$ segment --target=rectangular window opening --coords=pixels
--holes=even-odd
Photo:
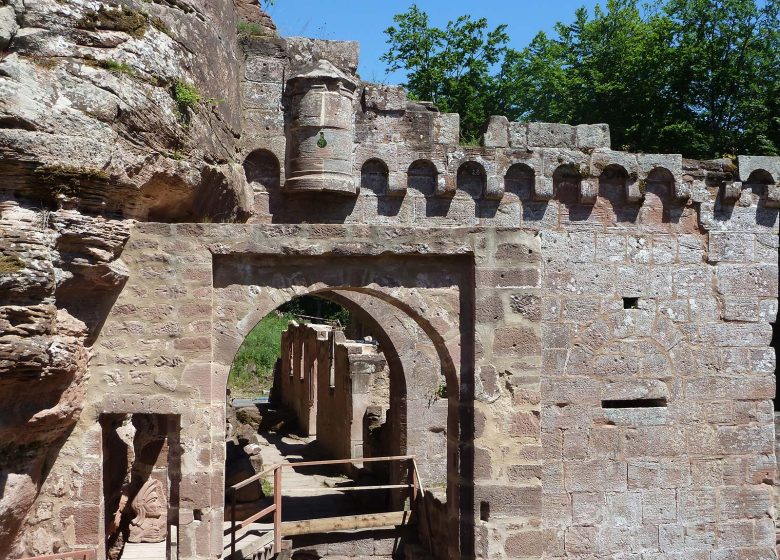
[[[490,516],[490,503],[486,501],[480,501],[480,519],[483,521],[488,521]]]
[[[602,400],[602,408],[607,409],[636,408],[663,408],[667,407],[667,398],[646,398],[644,399],[628,399],[606,400]]]
[[[623,297],[623,309],[638,309],[639,301],[639,297]]]

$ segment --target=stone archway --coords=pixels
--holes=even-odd
[[[213,399],[223,399],[225,385],[233,357],[247,334],[261,318],[295,296],[310,294],[338,299],[352,307],[361,309],[372,318],[383,332],[382,324],[389,316],[383,310],[414,323],[424,335],[435,354],[448,389],[446,420],[446,475],[447,495],[446,514],[441,521],[450,532],[457,532],[460,521],[459,504],[459,455],[461,410],[459,406],[461,390],[459,371],[461,366],[460,345],[461,338],[460,313],[463,305],[461,292],[466,282],[461,261],[449,257],[429,259],[387,257],[319,257],[303,256],[273,257],[240,253],[215,255],[213,297],[214,322],[212,371]],[[221,507],[222,496],[213,495],[213,508]],[[413,405],[418,406],[426,395],[414,394]],[[401,373],[410,371],[401,367]],[[404,378],[404,387],[410,385]]]

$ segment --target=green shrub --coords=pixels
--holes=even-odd
[[[281,333],[286,329],[289,322],[293,317],[272,312],[261,320],[249,333],[239,349],[233,362],[229,375],[228,384],[231,388],[240,391],[253,391],[258,393],[269,390],[273,384],[273,371],[275,363],[281,355]]]
[[[187,109],[194,109],[202,100],[202,96],[194,85],[180,80],[176,80],[173,85],[173,98],[181,115],[185,114]]]
[[[34,173],[40,176],[44,180],[54,180],[58,179],[63,180],[83,180],[97,182],[107,181],[110,177],[107,172],[97,168],[56,164],[54,165],[44,165],[35,169]]]
[[[159,31],[165,34],[170,36],[171,34],[169,27],[165,23],[161,18],[157,17],[152,17],[151,22],[152,26],[156,28]]]

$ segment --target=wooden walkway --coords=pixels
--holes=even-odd
[[[275,476],[281,477],[280,486],[282,490],[281,503],[282,521],[279,529],[283,539],[293,536],[373,528],[386,528],[406,525],[409,521],[410,511],[398,511],[353,515],[356,505],[352,496],[356,490],[367,491],[395,488],[412,488],[412,484],[400,485],[356,486],[356,482],[344,476],[333,476],[335,463],[342,464],[350,461],[311,461],[312,439],[269,435],[263,443],[262,456],[265,465],[287,464],[286,468],[279,468],[268,472],[269,481]],[[249,524],[236,532],[235,555],[234,560],[250,558],[257,560],[269,559],[279,551],[273,549],[280,541],[274,539],[274,525],[269,515],[258,520],[263,522],[251,522],[254,513],[265,510],[274,511],[274,498],[267,498],[251,505],[249,511],[242,505],[240,515]],[[223,558],[231,558],[230,507],[227,507],[224,527]],[[379,458],[366,460],[414,460],[406,456],[395,458]],[[293,465],[302,461],[301,468]]]
[[[166,547],[167,543],[164,541],[159,543],[126,543],[121,554],[120,560],[166,560]]]

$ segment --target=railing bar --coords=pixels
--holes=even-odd
[[[242,481],[231,486],[233,488],[237,490],[249,484],[258,480],[267,474],[273,472],[276,467],[274,464],[274,466],[261,472],[254,475]]]
[[[276,508],[276,504],[271,504],[271,505],[249,517],[240,523],[240,528],[243,528],[250,524],[256,520],[261,518],[275,511]]]
[[[328,487],[318,488],[285,488],[285,495],[289,496],[293,492],[303,492],[312,493],[340,491],[351,491],[370,490],[393,489],[409,488],[412,484],[398,484],[396,485],[385,485],[363,486]]]
[[[308,467],[313,466],[342,464],[405,460],[414,459],[414,455],[406,455],[402,456],[375,457],[361,458],[356,458],[332,460],[289,462],[280,463],[273,466],[242,481],[231,486],[237,490],[245,486],[262,478],[262,476],[271,472],[277,467]]]
[[[278,466],[285,468],[286,467],[302,467],[327,465],[374,462],[389,461],[407,460],[415,458],[413,456],[394,456],[390,457],[379,457],[355,458],[332,460],[310,461],[280,463]]]
[[[419,476],[419,470],[416,463],[416,461],[413,457],[412,461],[413,467],[415,471],[417,474],[417,485],[420,491],[423,495],[425,491],[420,477]]]
[[[281,467],[277,466],[274,471],[274,502],[275,506],[274,517],[274,553],[278,555],[281,553],[282,543],[282,471]]]

